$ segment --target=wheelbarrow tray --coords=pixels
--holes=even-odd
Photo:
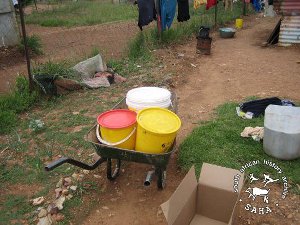
[[[112,147],[99,143],[98,138],[97,140],[96,133],[97,125],[96,125],[91,128],[86,136],[86,141],[90,142],[94,147],[98,155],[104,158],[107,158],[123,160],[128,161],[141,163],[150,164],[163,169],[166,169],[166,166],[168,163],[170,156],[175,150],[174,145],[175,147],[175,140],[174,142],[170,148],[168,152],[164,153],[156,154],[152,154],[140,152],[134,150],[122,149],[116,147]]]

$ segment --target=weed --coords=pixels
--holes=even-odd
[[[263,126],[263,117],[257,118],[250,120],[244,120],[238,117],[235,112],[236,103],[227,103],[217,108],[217,118],[211,121],[206,122],[192,132],[180,146],[179,161],[180,165],[187,169],[194,165],[199,170],[203,162],[210,163],[232,168],[239,169],[246,163],[255,160],[261,160],[266,159],[276,163],[279,167],[283,169],[285,175],[293,181],[293,182],[300,183],[299,175],[300,169],[299,165],[300,159],[291,161],[283,161],[272,158],[264,153],[263,147],[261,142],[256,142],[250,138],[243,138],[239,135],[246,126]],[[262,174],[264,172],[274,173],[274,170],[267,171],[266,167],[252,167],[250,172]]]
[[[99,54],[100,52],[98,48],[97,47],[93,47],[90,54],[88,58],[93,57]]]
[[[49,61],[47,62],[42,64],[38,64],[34,66],[33,70],[33,74],[42,76],[43,75],[49,75],[53,76],[54,79],[59,76],[66,78],[72,78],[75,76],[75,72],[71,69],[69,67],[70,65],[66,62],[61,62],[57,63],[55,62]]]
[[[26,37],[27,46],[30,52],[34,54],[39,55],[43,54],[42,47],[42,45],[40,37],[36,35],[34,35]],[[21,42],[19,44],[19,48],[21,52],[24,52],[25,50],[24,43],[24,39],[21,39]]]
[[[52,9],[39,12],[35,11],[31,14],[26,16],[26,23],[31,24],[38,24],[42,26],[53,27],[61,26],[65,26],[69,27],[76,26],[92,25],[110,22],[116,21],[127,20],[133,19],[137,17],[137,11],[135,6],[128,4],[116,4],[93,1],[88,1],[84,0],[82,1],[78,1],[64,2],[64,3],[54,7]]]

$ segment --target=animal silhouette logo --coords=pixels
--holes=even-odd
[[[268,175],[264,174],[264,179],[263,183],[265,183],[264,186],[265,188],[267,184],[276,182],[280,179],[275,179],[275,180],[270,177],[270,175]]]
[[[257,196],[263,197],[264,202],[267,203],[269,202],[268,197],[268,196],[270,189],[268,189],[268,190],[255,187],[253,188],[248,188],[245,192],[249,193],[249,194],[248,198],[252,197],[253,202],[255,200]]]
[[[253,173],[252,173],[250,174],[249,175],[250,183],[252,183],[254,181],[260,180],[258,178],[254,177]]]

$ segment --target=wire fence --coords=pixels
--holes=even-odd
[[[124,50],[128,44],[140,30],[137,25],[138,13],[138,9],[133,0],[35,0],[19,0],[19,4],[14,9],[12,0],[4,0],[6,10],[0,8],[0,38],[2,38],[0,46],[0,74],[2,81],[0,87],[0,92],[7,92],[13,85],[15,77],[19,73],[25,74],[31,77],[32,69],[38,65],[48,62],[62,62],[72,65],[82,60],[100,53],[103,55],[106,60],[123,56]],[[190,13],[192,17],[200,15],[204,17],[208,15],[216,21],[225,16],[223,3],[220,2],[217,7],[208,11],[204,10],[193,10],[190,3],[191,9]],[[228,13],[234,13],[238,16],[245,12],[245,7],[240,1],[238,11],[232,12],[228,9]],[[1,21],[14,21],[10,24],[5,24]],[[10,20],[4,20],[5,16],[11,18]],[[24,37],[25,33],[27,37],[25,42]],[[14,41],[12,44],[7,40]],[[155,23],[149,27],[154,27]]]

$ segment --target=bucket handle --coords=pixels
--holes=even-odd
[[[116,146],[121,144],[125,142],[135,133],[136,129],[136,127],[134,127],[134,128],[130,134],[122,140],[117,142],[113,143],[108,142],[102,139],[100,133],[99,134],[99,129],[100,127],[98,123],[96,129],[96,134],[98,141],[99,141],[104,144],[110,146]]]

